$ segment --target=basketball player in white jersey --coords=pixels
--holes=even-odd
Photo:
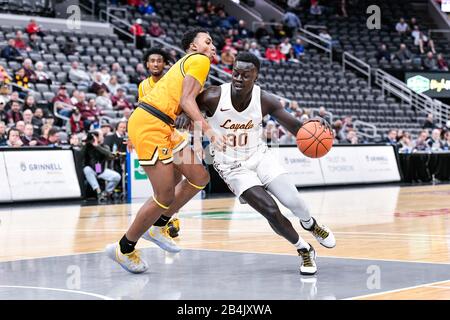
[[[285,238],[295,246],[301,259],[300,273],[304,275],[313,275],[318,271],[315,260],[316,254],[313,246],[300,237],[293,227],[291,223],[281,212],[277,204],[269,193],[275,197],[296,216],[300,219],[301,226],[315,237],[320,244],[328,248],[333,248],[336,243],[334,236],[328,227],[319,224],[311,215],[290,177],[262,139],[262,125],[263,117],[269,114],[295,136],[302,124],[282,107],[277,98],[270,94],[261,90],[259,86],[255,85],[260,67],[260,63],[257,57],[249,53],[240,53],[236,58],[233,68],[232,83],[227,83],[220,86],[213,86],[202,92],[197,98],[197,102],[201,110],[205,111],[210,128],[227,137],[225,152],[214,151],[214,167],[235,195],[241,198],[266,218],[275,232]],[[312,119],[311,121],[319,121],[330,130],[329,124],[324,119]]]

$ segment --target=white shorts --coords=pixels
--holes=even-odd
[[[230,189],[237,197],[241,196],[243,192],[254,186],[263,186],[265,187],[277,177],[287,172],[286,170],[270,149],[256,153],[246,161],[237,161],[233,163],[221,163],[214,161],[213,166]]]

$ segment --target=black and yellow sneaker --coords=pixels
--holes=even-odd
[[[166,227],[168,228],[169,235],[173,238],[179,237],[180,223],[178,218],[172,218],[168,223]]]
[[[310,218],[314,221],[311,227],[307,229],[303,224],[301,219],[300,223],[303,228],[308,231],[312,233],[312,234],[321,245],[327,248],[331,248],[335,247],[336,243],[335,237],[331,231],[327,226],[323,225],[319,225],[316,220],[312,217]]]
[[[311,244],[309,250],[305,248],[299,249],[297,251],[302,260],[300,268],[300,274],[303,275],[312,275],[316,274],[317,270],[316,262],[315,261],[316,257],[316,253]]]

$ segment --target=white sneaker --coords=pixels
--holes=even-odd
[[[317,272],[317,268],[315,260],[316,256],[316,253],[311,244],[309,250],[305,248],[299,249],[297,250],[300,257],[301,257],[302,261],[300,268],[300,274],[303,275],[313,275]]]
[[[148,267],[147,263],[141,259],[140,255],[140,251],[136,249],[133,252],[126,254],[121,253],[119,243],[114,243],[106,246],[105,251],[109,258],[118,263],[124,269],[131,273],[142,273],[147,271]]]
[[[169,228],[165,227],[152,226],[146,231],[142,237],[144,239],[153,242],[163,249],[169,252],[176,253],[180,252],[181,250],[176,244],[172,238],[169,233]]]
[[[302,220],[300,220],[300,223],[303,228],[308,231],[312,233],[312,234],[321,245],[327,248],[331,248],[335,247],[336,243],[336,241],[334,236],[332,232],[327,226],[323,225],[319,225],[316,220],[312,217],[313,221],[313,225],[308,229],[302,224]]]

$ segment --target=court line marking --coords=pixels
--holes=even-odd
[[[439,286],[432,285],[428,286],[425,287],[429,288],[434,288],[445,289],[450,290],[450,286]]]
[[[341,299],[342,300],[349,300],[360,299],[382,295],[386,294],[395,293],[407,290],[410,290],[418,288],[428,287],[437,284],[448,282],[450,279],[446,280],[434,282],[418,285],[403,288],[385,291],[366,295],[357,296]]]
[[[0,288],[10,288],[29,289],[46,290],[51,291],[66,292],[79,294],[91,296],[105,300],[113,300],[115,299],[102,295],[88,292],[75,290],[65,289],[53,288],[43,287],[23,286],[4,285],[0,285]]]

